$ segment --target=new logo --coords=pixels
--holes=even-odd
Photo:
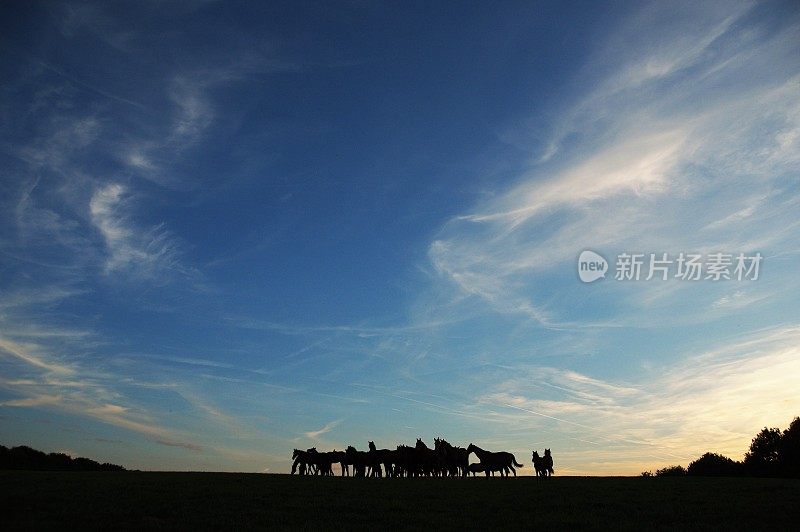
[[[589,250],[585,250],[580,255],[578,259],[578,274],[581,281],[585,283],[590,283],[595,281],[600,278],[604,278],[608,268],[608,262],[599,254]]]

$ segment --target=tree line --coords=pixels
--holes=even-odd
[[[753,439],[749,448],[742,461],[736,461],[720,454],[708,452],[692,462],[685,468],[680,465],[674,465],[659,469],[654,473],[650,471],[643,472],[641,476],[740,476],[800,478],[800,417],[795,417],[787,429],[772,428],[764,427]]]
[[[0,445],[0,469],[7,470],[37,470],[60,471],[125,471],[124,467],[109,463],[100,463],[94,460],[83,457],[74,458],[64,453],[45,453],[27,446],[19,446],[10,448]]]

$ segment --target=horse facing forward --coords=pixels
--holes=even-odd
[[[532,460],[536,476],[551,476],[554,474],[553,461],[550,449],[545,449],[545,456],[540,456],[537,451],[532,451]]]

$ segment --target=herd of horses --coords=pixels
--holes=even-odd
[[[320,452],[315,448],[304,450],[294,449],[291,474],[333,476],[333,464],[339,464],[342,476],[350,476],[351,467],[354,477],[409,477],[434,476],[468,477],[471,472],[473,476],[482,473],[489,477],[496,473],[504,477],[510,474],[516,475],[516,468],[523,467],[509,451],[493,452],[487,451],[471,443],[467,448],[455,446],[440,438],[435,438],[433,449],[429,448],[421,439],[417,439],[415,447],[400,445],[395,449],[377,449],[373,441],[368,442],[369,450],[360,451],[349,445],[345,451]],[[543,457],[533,450],[532,457],[536,476],[549,476],[553,474],[553,460],[549,449],[545,449]],[[473,452],[479,461],[470,465],[469,460]]]

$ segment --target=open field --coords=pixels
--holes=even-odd
[[[226,528],[241,527],[402,529],[407,528],[540,528],[639,529],[644,528],[742,529],[795,528],[800,519],[800,480],[767,479],[592,477],[430,479],[381,479],[323,478],[254,474],[126,472],[49,472],[1,471],[0,476],[0,500],[4,501],[0,518],[0,529],[81,527],[98,528]]]

